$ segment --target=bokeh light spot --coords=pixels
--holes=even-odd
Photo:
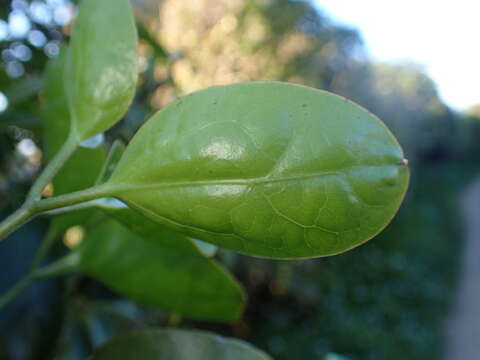
[[[56,24],[62,26],[69,24],[72,19],[74,15],[74,9],[72,5],[70,4],[65,4],[59,6],[55,8],[53,16]]]
[[[52,19],[52,12],[50,8],[45,3],[38,1],[33,1],[30,5],[29,13],[30,13],[32,20],[40,24],[47,25],[51,23]]]
[[[0,91],[0,113],[4,112],[8,107],[8,99],[5,94]]]
[[[4,21],[0,19],[0,41],[6,40],[8,36],[9,31],[8,28],[8,24]]]
[[[8,75],[12,78],[17,78],[22,76],[25,72],[24,66],[19,62],[17,61],[10,61],[12,62],[8,62],[6,66],[6,71]]]
[[[28,40],[30,43],[31,44],[36,47],[42,47],[46,44],[47,40],[46,36],[40,31],[38,30],[33,30],[29,32],[28,36]]]
[[[51,41],[49,42],[48,42],[44,49],[45,54],[49,57],[52,58],[53,58],[59,55],[60,50],[59,43],[58,41]]]
[[[9,16],[8,24],[9,32],[13,37],[17,38],[21,38],[25,36],[29,32],[31,28],[31,23],[26,14],[20,11],[13,11]]]
[[[29,157],[34,155],[37,151],[38,150],[33,140],[26,138],[27,139],[22,139],[17,145],[17,149],[20,154],[26,157]]]
[[[85,234],[85,229],[81,226],[77,225],[70,228],[65,232],[63,239],[64,244],[68,247],[68,248],[73,249],[79,246],[83,239]]]

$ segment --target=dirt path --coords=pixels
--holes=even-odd
[[[480,359],[480,178],[477,178],[466,190],[461,201],[461,208],[463,220],[463,224],[465,228],[465,240],[461,263],[460,275],[454,309],[446,322],[446,343],[444,360],[473,360]]]

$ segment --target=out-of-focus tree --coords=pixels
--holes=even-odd
[[[220,1],[212,0],[184,1],[164,0],[159,5],[158,17],[155,13],[150,17],[144,12],[140,13],[152,35],[165,47],[173,61],[170,74],[179,91],[184,94],[208,86],[242,81],[259,80],[282,80],[327,88],[336,72],[344,68],[357,56],[361,53],[361,41],[356,31],[339,26],[334,25],[307,2],[282,0],[273,1],[259,0],[242,1],[238,0],[228,0]],[[151,99],[154,107],[161,107],[170,101],[175,93],[171,86],[158,88]],[[166,75],[164,68],[156,68],[155,76],[160,83]],[[151,3],[143,1],[142,6],[151,9]]]
[[[468,160],[472,161],[474,163],[478,163],[478,154],[480,154],[480,104],[471,107],[467,110],[465,116],[458,120],[461,124],[460,129],[460,141],[458,145],[461,149],[463,157]]]
[[[153,74],[160,85],[153,93],[150,103],[153,108],[160,108],[177,96],[213,85],[252,80],[282,80],[308,85],[332,91],[353,99],[377,115],[389,125],[404,147],[408,156],[414,163],[418,157],[430,160],[441,159],[447,155],[456,132],[454,115],[439,97],[434,83],[417,64],[409,63],[387,64],[371,64],[367,60],[361,38],[355,30],[333,23],[307,1],[271,0],[229,0],[219,1],[213,0],[183,1],[165,0],[156,4],[149,0],[136,0],[142,20],[152,35],[170,54],[170,67],[157,66]],[[171,77],[172,82],[164,83],[167,76]]]
[[[476,104],[476,105],[471,106],[466,112],[467,115],[472,117],[476,117],[480,118],[480,104]]]

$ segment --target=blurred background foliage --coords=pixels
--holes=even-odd
[[[113,335],[130,329],[151,326],[199,327],[242,338],[269,352],[276,359],[317,359],[332,351],[344,354],[351,359],[438,359],[442,350],[443,322],[450,309],[462,243],[462,229],[457,213],[458,195],[479,169],[477,157],[480,151],[480,104],[465,113],[454,113],[438,96],[435,84],[416,63],[371,63],[357,30],[335,24],[308,1],[280,0],[133,0],[139,28],[140,78],[137,96],[126,117],[106,134],[106,143],[117,137],[128,140],[148,116],[181,95],[212,85],[253,80],[276,80],[294,82],[332,91],[358,102],[385,121],[403,146],[412,169],[412,183],[407,199],[391,226],[374,240],[348,253],[330,258],[292,262],[260,260],[221,250],[217,255],[236,275],[249,291],[249,304],[243,319],[232,325],[197,323],[151,308],[141,307],[111,292],[87,277],[39,282],[0,313],[0,359],[83,359],[97,346]],[[48,59],[58,55],[60,43],[67,42],[76,4],[67,0],[4,0],[0,4],[0,212],[3,217],[19,205],[43,162],[39,107],[42,102],[42,72]],[[0,292],[5,291],[23,274],[46,229],[47,219],[39,219],[11,236],[10,240],[0,245],[1,264]],[[60,243],[53,253],[66,251],[64,245]]]

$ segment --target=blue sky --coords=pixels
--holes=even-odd
[[[376,60],[387,61],[403,59],[412,60],[424,66],[425,72],[431,76],[437,84],[440,96],[449,105],[458,111],[480,102],[480,53],[479,38],[480,30],[479,13],[480,5],[477,1],[467,0],[448,1],[444,0],[426,0],[422,1],[414,0],[393,1],[383,0],[314,0],[320,9],[322,9],[337,22],[357,28],[361,33],[372,58]]]

